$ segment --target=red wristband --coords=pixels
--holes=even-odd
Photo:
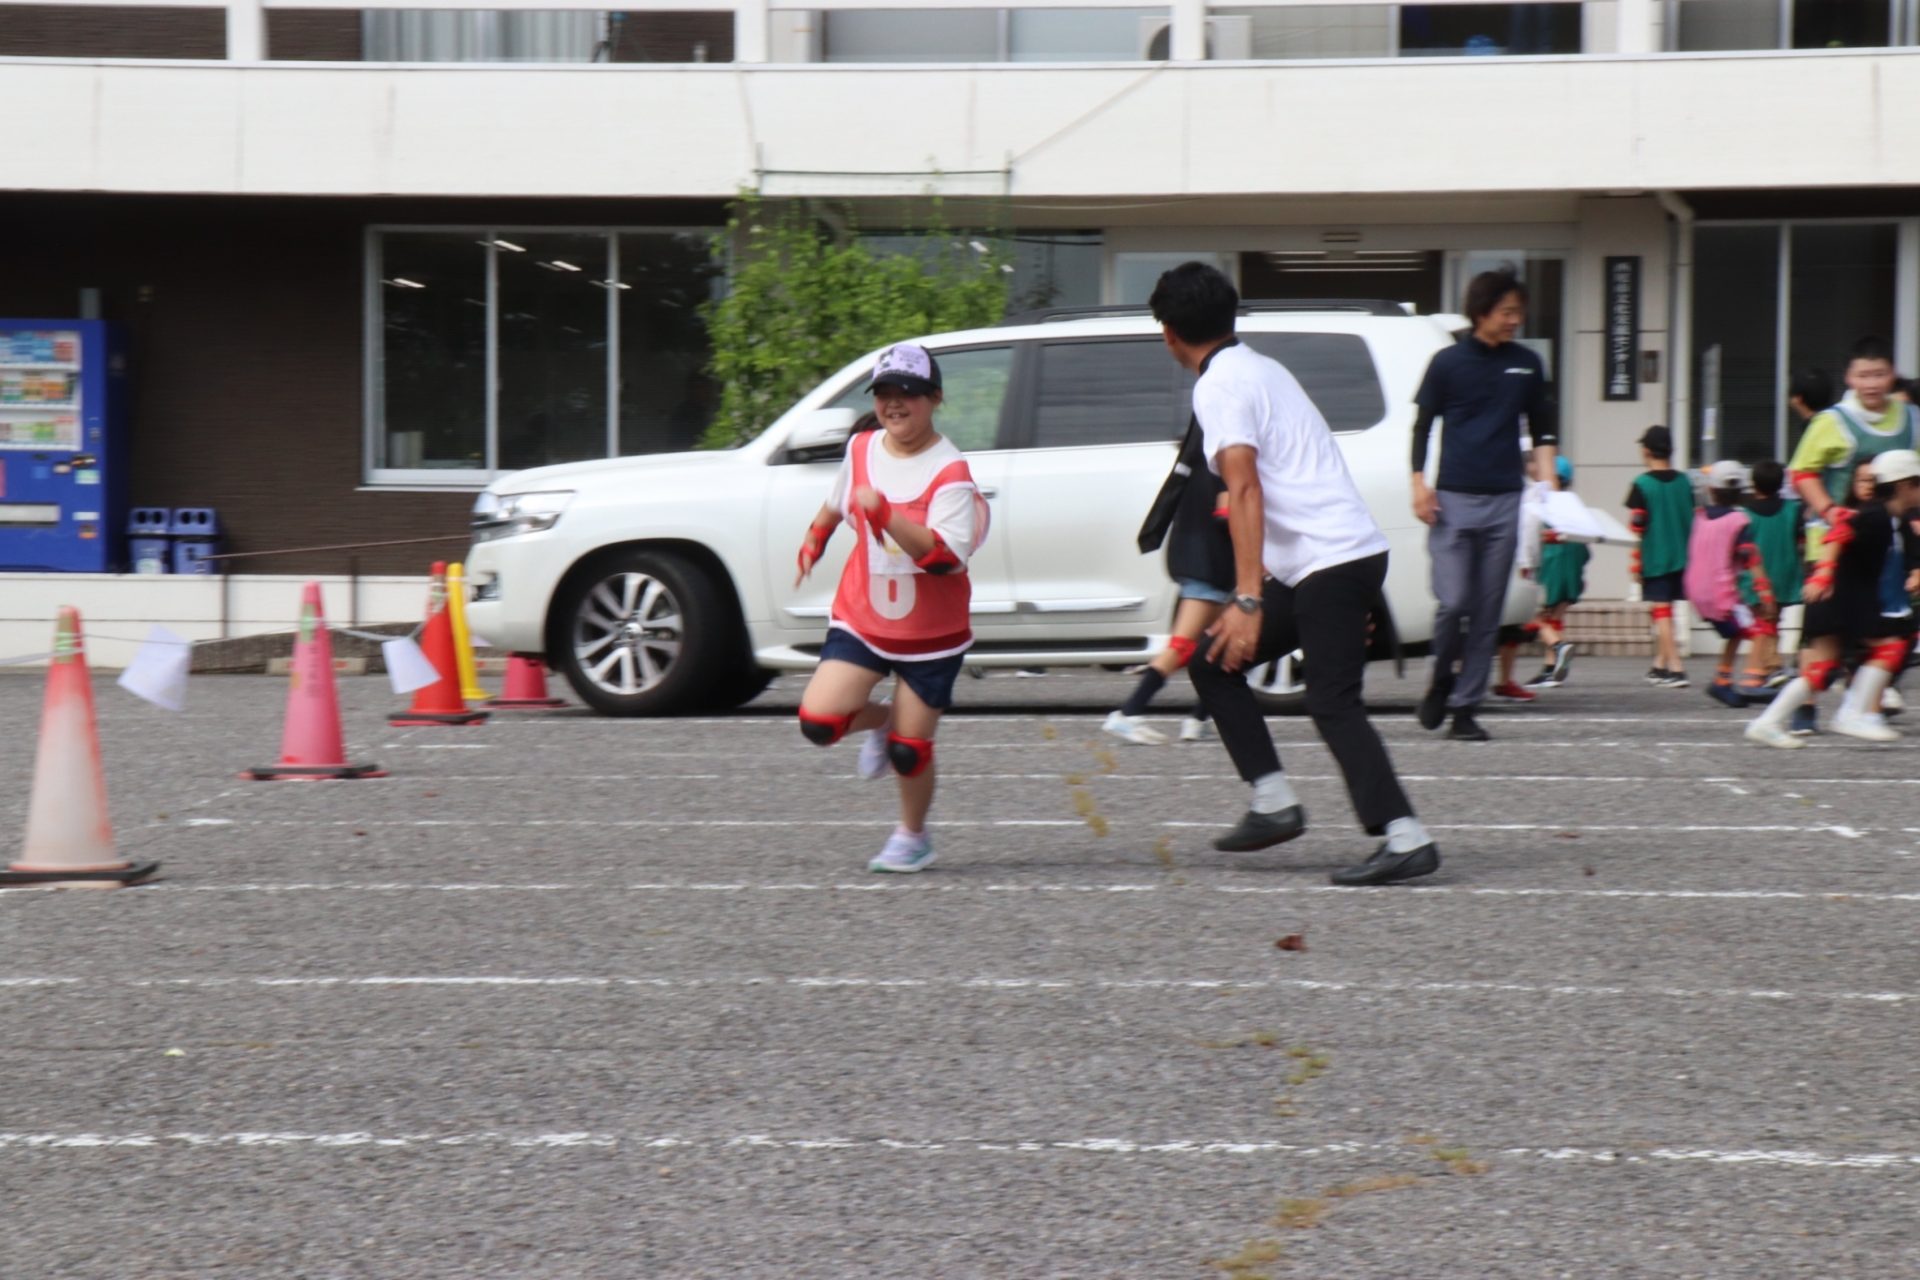
[[[884,494],[880,494],[876,491],[878,506],[869,512],[862,507],[862,513],[876,541],[884,543],[887,529],[893,516],[892,506]]]
[[[802,575],[807,574],[823,552],[827,539],[831,536],[832,528],[815,523],[809,526],[798,554],[798,567]]]

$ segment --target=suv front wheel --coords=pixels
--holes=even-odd
[[[1304,662],[1301,650],[1296,650],[1248,672],[1248,683],[1262,712],[1266,714],[1301,714],[1305,708]]]
[[[636,549],[609,555],[576,580],[561,599],[559,665],[577,694],[601,714],[633,716],[671,714],[704,706],[724,674],[725,660],[737,650],[730,613],[710,577],[685,559],[668,553]]]

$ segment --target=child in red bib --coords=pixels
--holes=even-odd
[[[967,562],[987,535],[988,509],[959,450],[934,430],[933,416],[942,401],[940,368],[928,351],[913,344],[899,344],[882,353],[870,382],[879,428],[852,437],[832,493],[811,524],[799,554],[799,578],[807,577],[842,519],[857,535],[835,595],[826,643],[799,710],[802,733],[818,745],[832,745],[850,732],[866,731],[857,767],[863,777],[880,778],[891,768],[898,776],[902,822],[868,866],[875,872],[916,872],[935,856],[925,825],[934,790],[933,738],[972,640]],[[889,674],[897,678],[892,703],[871,700],[876,685]]]

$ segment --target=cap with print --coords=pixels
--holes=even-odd
[[[1744,465],[1735,460],[1728,459],[1713,463],[1707,470],[1708,486],[1715,490],[1743,490],[1750,487],[1750,473]]]
[[[1889,450],[1881,453],[1874,457],[1871,464],[1875,484],[1890,484],[1912,479],[1920,479],[1920,453],[1913,450]]]
[[[923,395],[942,390],[941,372],[937,362],[925,348],[916,344],[902,343],[888,348],[878,358],[867,388],[869,392],[879,385],[896,386],[912,395]]]

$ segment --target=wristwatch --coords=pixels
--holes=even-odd
[[[1262,608],[1262,598],[1256,595],[1244,594],[1237,594],[1233,597],[1232,604],[1243,613],[1252,614],[1260,612]]]

